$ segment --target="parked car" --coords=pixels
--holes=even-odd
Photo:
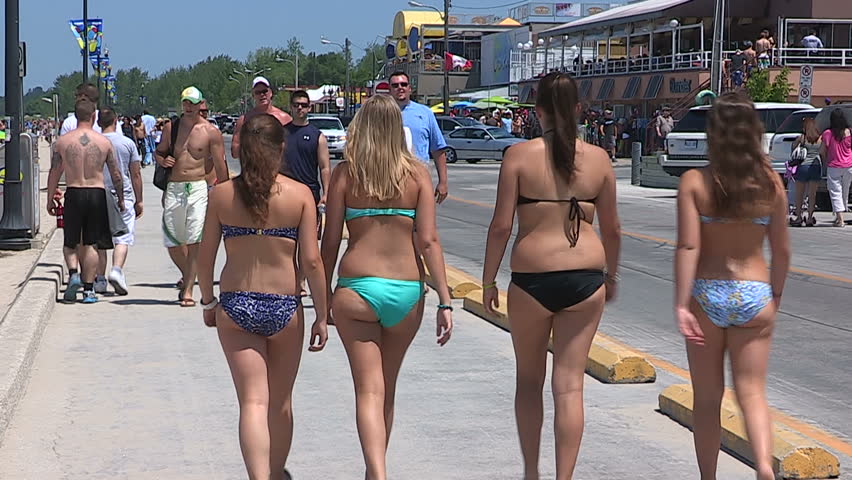
[[[212,118],[208,118],[208,121],[215,127],[220,130],[221,130],[220,126],[216,119],[211,117]]]
[[[805,118],[815,118],[821,109],[817,108],[802,110],[794,112],[787,117],[776,130],[771,139],[769,149],[769,154],[772,164],[774,170],[779,173],[784,173],[785,169],[785,163],[790,159],[793,142],[803,133],[803,122]]]
[[[346,133],[343,125],[340,119],[335,116],[330,116],[310,115],[309,122],[318,128],[325,136],[327,141],[329,153],[332,158],[337,157],[342,157],[346,141]]]
[[[478,120],[468,117],[454,117],[442,115],[438,115],[436,119],[442,132],[446,133],[458,128],[465,127],[470,127],[483,126]]]
[[[676,125],[665,141],[666,153],[660,156],[660,164],[669,175],[680,177],[687,170],[707,165],[706,119],[710,106],[698,106],[690,109],[684,117]],[[768,154],[772,137],[782,123],[788,116],[797,111],[814,109],[813,105],[789,103],[756,103],[755,105],[764,127],[763,143],[764,151]]]
[[[483,159],[492,159],[501,161],[506,150],[512,145],[526,141],[525,139],[517,138],[513,136],[501,127],[486,127],[481,125],[472,127],[460,127],[449,132],[444,135],[447,144],[446,155],[447,163],[455,163],[459,158],[471,163],[476,163]]]

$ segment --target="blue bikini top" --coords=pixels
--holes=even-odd
[[[700,219],[702,223],[737,223],[737,220],[723,217],[713,217],[701,215]],[[760,217],[757,217],[750,219],[752,224],[759,225],[768,225],[770,222],[770,216],[764,216]]]
[[[232,226],[222,224],[222,234],[225,239],[241,236],[257,235],[278,237],[281,238],[288,238],[295,241],[298,237],[298,227],[282,227],[265,229],[248,227]]]
[[[414,209],[388,208],[346,208],[345,217],[346,221],[361,217],[378,216],[404,216],[414,219],[416,212]]]

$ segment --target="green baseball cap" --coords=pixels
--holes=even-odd
[[[204,100],[203,96],[200,90],[193,86],[191,86],[184,89],[181,93],[181,101],[189,101],[194,104],[197,104]]]

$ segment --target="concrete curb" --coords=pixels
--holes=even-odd
[[[65,274],[65,269],[62,254],[62,235],[54,235],[47,242],[31,274],[0,323],[0,365],[5,366],[0,372],[0,444],[11,420],[16,406],[26,390],[30,371],[46,325],[53,312]]]
[[[597,334],[591,347],[586,367],[586,373],[604,383],[653,383],[656,379],[656,370],[640,353],[601,334]],[[452,267],[446,267],[449,286],[452,290],[453,298],[463,298],[463,308],[468,311],[505,330],[510,330],[507,312],[507,294],[502,291],[498,292],[500,305],[495,315],[484,310],[480,283],[472,277],[464,272]],[[426,282],[434,288],[431,276],[427,272]],[[552,352],[552,342],[547,347]],[[463,292],[463,296],[455,296]]]
[[[806,437],[785,428],[774,422],[773,429],[773,463],[778,476],[785,479],[821,479],[838,477],[841,471],[838,458]],[[742,413],[733,399],[726,395],[722,403],[721,411],[722,443],[723,447],[754,465],[749,442],[746,433]],[[662,412],[687,428],[692,428],[693,401],[693,391],[690,384],[678,384],[667,387],[659,396],[659,407]]]

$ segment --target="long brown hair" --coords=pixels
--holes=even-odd
[[[241,169],[241,174],[234,179],[236,191],[245,204],[254,220],[261,223],[265,222],[269,209],[268,201],[271,195],[271,190],[281,165],[286,140],[283,126],[274,116],[267,114],[258,114],[245,122],[240,129],[240,143],[239,154]]]
[[[389,95],[377,95],[368,99],[359,110],[350,124],[344,154],[348,164],[348,171],[353,181],[354,190],[360,194],[382,202],[400,197],[404,192],[405,183],[414,173],[418,161],[407,148],[400,107]]]
[[[806,142],[810,144],[815,144],[819,141],[821,134],[817,127],[815,118],[803,118],[803,131],[804,137]]]
[[[752,101],[741,93],[732,92],[724,94],[716,99],[708,115],[706,128],[708,145],[709,167],[713,179],[712,192],[714,215],[736,218],[745,218],[767,215],[778,193],[778,179],[762,146],[763,125]]]
[[[576,109],[578,101],[578,92],[576,82],[569,74],[555,72],[547,75],[539,81],[539,90],[537,94],[536,105],[537,109],[546,114],[549,125],[547,131],[543,132],[543,138],[549,150],[551,159],[556,169],[568,183],[572,180],[576,170],[575,161],[577,132]]]

